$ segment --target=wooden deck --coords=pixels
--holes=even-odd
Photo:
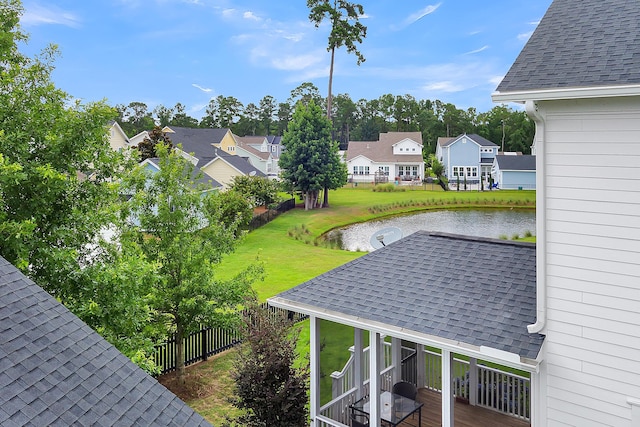
[[[454,423],[455,427],[530,427],[530,423],[486,409],[456,402],[454,409],[455,418]],[[425,389],[419,389],[417,400],[423,403],[422,412],[422,427],[441,427],[441,394]],[[402,427],[417,427],[418,419],[417,414],[412,420],[411,416],[400,425]]]

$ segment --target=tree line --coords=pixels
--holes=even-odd
[[[418,99],[409,94],[399,95],[386,94],[372,100],[362,99],[355,101],[346,93],[332,96],[331,117],[334,140],[338,141],[341,149],[346,149],[349,140],[357,141],[377,141],[380,132],[405,131],[421,131],[423,138],[425,156],[434,152],[438,137],[453,137],[464,133],[477,134],[503,147],[505,151],[518,151],[528,155],[533,141],[535,127],[524,111],[516,110],[506,105],[498,105],[486,112],[479,113],[475,108],[461,109],[452,104],[438,100]],[[198,120],[187,113],[184,105],[178,102],[173,108],[160,105],[151,110],[145,103],[137,102],[116,105],[119,123],[129,137],[143,131],[153,129],[155,125],[200,128],[228,128],[238,136],[259,135],[283,135],[292,119],[296,104],[300,102],[307,104],[312,100],[326,112],[326,99],[322,97],[319,90],[313,83],[305,82],[292,90],[288,99],[280,103],[272,95],[266,95],[258,102],[245,105],[233,96],[220,95],[211,99],[202,118]]]

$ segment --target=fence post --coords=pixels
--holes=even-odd
[[[201,331],[201,336],[202,356],[202,360],[206,361],[208,359],[207,355],[208,353],[207,332],[207,328],[203,328]]]

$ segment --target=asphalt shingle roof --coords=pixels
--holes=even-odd
[[[347,152],[347,160],[351,160],[361,155],[375,162],[379,162],[414,163],[423,161],[422,151],[415,154],[393,154],[393,145],[405,139],[409,139],[422,145],[422,136],[421,132],[388,132],[379,134],[379,141],[349,141]]]
[[[498,87],[497,92],[505,92],[529,90],[640,84],[640,2],[627,0],[554,0],[526,45]]]
[[[536,255],[535,244],[419,231],[404,238],[308,281],[277,296],[280,301],[303,304],[318,308],[423,334],[428,334],[477,346],[486,346],[535,359],[543,342],[543,335],[528,333],[527,326],[536,322]]]
[[[197,166],[201,167],[216,157],[217,148],[212,144],[220,144],[225,135],[231,130],[225,128],[219,129],[201,128],[170,127],[175,132],[168,134],[173,144],[176,145],[181,144],[184,152],[192,154],[199,160]]]
[[[496,160],[501,170],[526,171],[536,171],[536,157],[532,155],[496,155]]]
[[[197,426],[211,425],[163,386],[139,368],[47,293],[26,277],[7,261],[0,256],[0,425],[5,426]]]

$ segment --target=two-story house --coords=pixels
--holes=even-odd
[[[437,141],[436,150],[436,157],[444,165],[444,174],[450,182],[454,182],[458,180],[470,183],[478,183],[481,178],[486,185],[489,181],[492,165],[495,157],[498,153],[498,146],[492,142],[476,134],[463,134],[456,137],[439,137]]]
[[[379,134],[379,141],[350,141],[346,154],[346,161],[351,182],[373,182],[382,178],[385,181],[421,181],[424,176],[424,162],[422,154],[422,134],[418,132],[388,132]]]

